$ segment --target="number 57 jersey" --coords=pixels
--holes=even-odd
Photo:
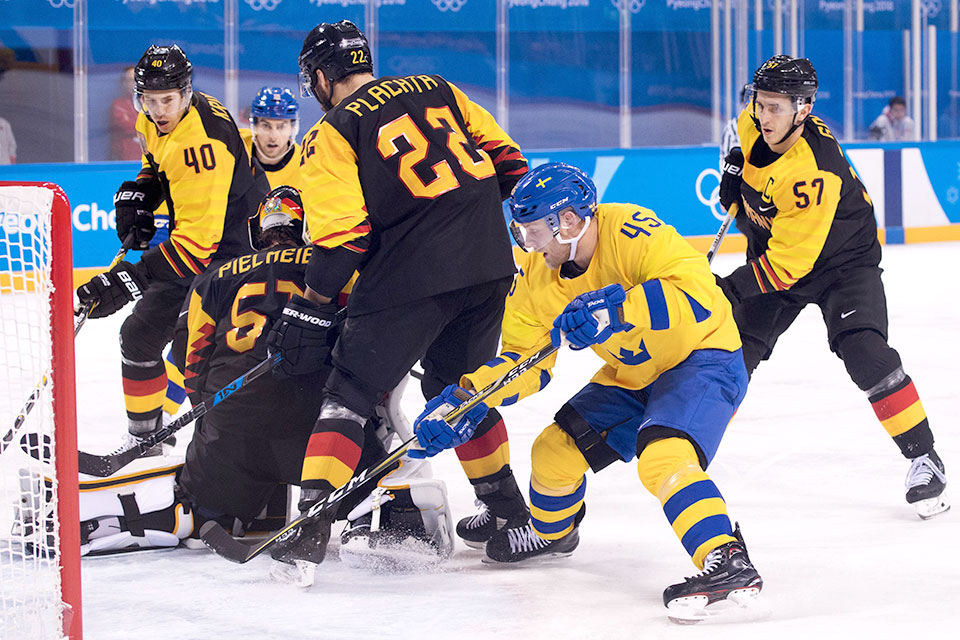
[[[351,295],[350,315],[376,311],[426,297],[510,276],[514,270],[509,238],[500,204],[528,167],[516,144],[484,109],[469,100],[464,93],[436,74],[375,78],[345,98],[302,138],[300,183],[311,242],[322,249],[345,249],[364,255],[359,263],[360,276]]]

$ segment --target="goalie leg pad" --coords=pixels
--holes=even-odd
[[[165,458],[161,466],[101,479],[80,481],[81,556],[170,547],[175,547],[193,532],[194,524],[193,509],[175,495],[175,478],[182,465]],[[146,459],[155,464],[156,458]]]
[[[342,560],[349,565],[379,571],[413,571],[431,568],[449,557],[453,549],[453,525],[447,502],[445,483],[439,480],[423,478],[398,477],[403,470],[403,464],[398,471],[383,479],[375,490],[348,514],[349,523],[342,536],[340,554]]]

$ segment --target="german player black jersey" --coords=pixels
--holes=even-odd
[[[193,403],[206,399],[267,357],[266,337],[292,295],[302,295],[304,288],[304,273],[313,247],[279,247],[236,258],[211,269],[196,279],[179,319],[174,340],[175,361],[183,357],[186,389]],[[323,382],[317,378],[278,380],[266,374],[233,394],[204,418],[222,429],[262,436],[266,428],[276,436],[294,435],[296,426],[315,419],[320,407],[319,392]]]
[[[738,129],[745,161],[741,191],[744,206],[737,216],[737,227],[748,239],[747,264],[740,269],[753,271],[753,278],[737,278],[739,293],[746,296],[769,292],[789,290],[800,293],[818,288],[820,278],[835,277],[837,269],[858,265],[873,266],[879,264],[881,254],[873,205],[869,195],[828,128],[821,119],[811,116],[805,121],[800,139],[782,155],[774,153],[764,141],[752,120],[748,107],[739,116]]]
[[[137,131],[145,143],[141,174],[159,177],[169,211],[170,238],[143,254],[154,278],[167,279],[190,277],[205,270],[211,261],[233,257],[251,252],[246,222],[270,187],[261,167],[252,164],[236,125],[227,110],[214,98],[198,92],[194,94],[190,108],[171,133],[161,134],[142,112],[137,121]]]
[[[350,314],[364,313],[511,275],[514,269],[508,233],[500,204],[528,167],[515,142],[497,124],[491,115],[438,75],[376,78],[345,98],[306,134],[302,140],[300,181],[308,227],[313,244],[325,250],[313,255],[316,262],[334,253],[348,251],[361,274],[351,295]],[[320,293],[328,296],[330,287],[315,284],[314,273],[330,273],[329,269],[310,267],[307,283]],[[343,282],[332,282],[332,289],[337,290]]]

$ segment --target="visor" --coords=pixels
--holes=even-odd
[[[510,224],[510,229],[514,239],[520,248],[527,252],[538,251],[545,247],[559,232],[559,226],[550,224],[549,217],[536,220],[526,223],[519,223],[513,219]]]

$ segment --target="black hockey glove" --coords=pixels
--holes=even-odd
[[[109,316],[117,311],[130,301],[139,300],[150,281],[139,271],[138,266],[125,261],[121,261],[109,271],[98,275],[77,289],[77,295],[82,305],[90,304],[94,305],[89,315],[90,318],[99,318]]]
[[[324,560],[331,533],[331,526],[334,519],[335,510],[320,512],[316,519],[303,525],[296,533],[285,539],[277,542],[271,552],[271,558],[289,564],[293,564],[295,560],[304,560],[318,565]],[[301,490],[301,495],[298,507],[302,516],[311,507],[328,496],[330,491],[305,488]]]
[[[153,211],[159,203],[160,195],[159,183],[153,180],[145,180],[140,182],[128,181],[123,182],[114,197],[114,203],[116,215],[116,225],[118,236],[122,241],[126,239],[128,233],[133,232],[134,236],[133,249],[146,249],[156,230]]]
[[[742,173],[744,162],[744,157],[742,151],[739,147],[733,147],[721,163],[721,178],[719,195],[721,206],[725,211],[729,211],[731,204],[740,202],[741,195]]]
[[[333,325],[338,306],[333,303],[319,305],[301,296],[293,296],[284,308],[280,319],[276,322],[268,335],[267,343],[268,353],[282,352],[282,360],[272,371],[281,378],[312,374],[318,372],[325,364],[330,351],[327,335]]]

